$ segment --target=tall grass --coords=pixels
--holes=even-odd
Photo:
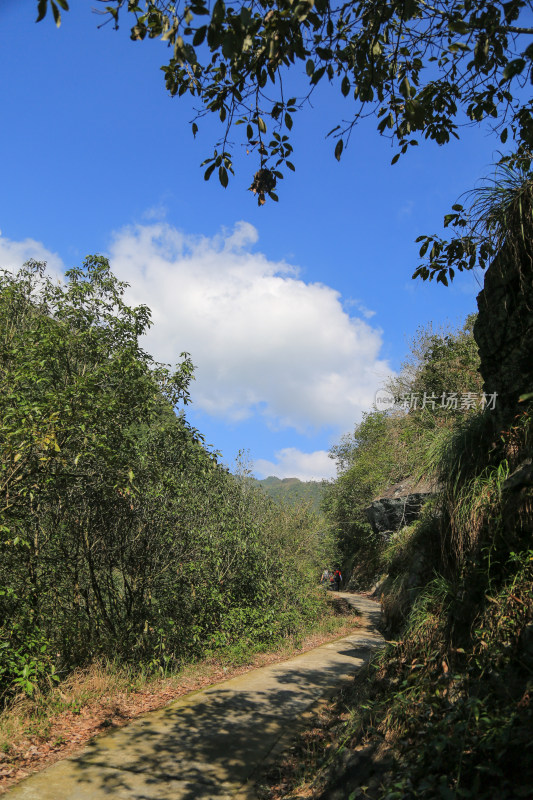
[[[501,521],[502,487],[509,474],[509,465],[507,459],[502,457],[501,443],[494,417],[488,411],[465,418],[452,430],[443,430],[433,440],[428,448],[424,466],[426,474],[434,475],[440,486],[440,538],[442,567],[448,570],[460,569],[468,558],[484,540],[484,532],[499,526]]]

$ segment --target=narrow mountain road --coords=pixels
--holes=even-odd
[[[163,709],[144,715],[126,727],[96,738],[79,754],[59,762],[21,782],[7,793],[8,800],[156,800],[223,800],[253,798],[253,776],[288,732],[295,729],[304,715],[318,700],[352,679],[353,675],[385,641],[375,629],[380,613],[379,604],[362,595],[340,592],[337,596],[343,597],[362,613],[362,625],[351,634],[283,662],[260,668],[181,698]]]

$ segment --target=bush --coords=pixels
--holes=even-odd
[[[80,268],[67,272],[67,283],[56,285],[46,275],[43,265],[31,262],[17,274],[0,274],[0,414],[1,513],[0,528],[0,699],[21,689],[28,691],[100,656],[163,670],[202,653],[214,643],[239,640],[264,642],[291,632],[319,608],[312,592],[323,553],[316,516],[304,509],[281,511],[259,491],[253,491],[223,468],[177,407],[187,405],[193,366],[186,353],[175,370],[155,362],[138,344],[151,321],[147,307],[129,308],[122,300],[126,286],[115,279],[105,258],[93,255]]]

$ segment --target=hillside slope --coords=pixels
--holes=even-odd
[[[325,482],[317,481],[302,481],[297,478],[285,478],[281,479],[270,475],[268,478],[256,481],[257,484],[263,488],[267,495],[277,502],[285,502],[292,506],[303,502],[310,503],[311,507],[315,512],[319,512],[325,489]]]

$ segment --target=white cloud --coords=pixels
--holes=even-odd
[[[190,352],[197,369],[192,389],[195,406],[222,420],[237,421],[259,414],[272,429],[290,427],[304,433],[326,427],[333,431],[347,431],[373,403],[375,391],[390,372],[388,363],[378,358],[383,338],[380,331],[343,308],[341,294],[321,283],[306,283],[298,277],[298,269],[284,262],[274,262],[252,249],[259,237],[256,229],[245,221],[213,238],[187,236],[165,222],[123,228],[114,235],[110,252],[113,271],[131,284],[129,302],[146,304],[152,309],[154,324],[144,345],[159,361],[177,362],[182,351]],[[0,236],[0,267],[15,269],[30,258],[48,262],[49,273],[58,278],[65,269],[60,257],[32,238],[16,242]],[[359,314],[367,312],[357,303]]]
[[[254,465],[254,473],[260,478],[275,476],[280,478],[291,477],[298,478],[303,481],[329,479],[336,477],[336,468],[335,463],[328,455],[327,451],[321,450],[310,453],[305,453],[290,446],[275,453],[276,463],[263,459],[258,459]]]
[[[389,364],[378,357],[383,339],[380,331],[343,310],[340,293],[321,283],[306,283],[298,277],[298,270],[284,262],[273,262],[251,249],[259,237],[253,225],[243,222],[213,238],[187,236],[163,222],[125,228],[115,233],[110,251],[113,272],[131,284],[129,302],[146,304],[152,309],[154,324],[144,345],[160,361],[175,362],[183,351],[190,352],[197,369],[192,394],[195,405],[211,415],[236,422],[259,412],[273,428],[291,427],[302,432],[327,426],[346,431],[372,403],[376,389],[390,372]]]
[[[362,303],[358,299],[352,298],[348,298],[343,301],[344,308],[354,308],[367,319],[372,318],[377,313],[373,310],[369,309]]]
[[[143,219],[149,222],[157,222],[165,220],[167,213],[168,209],[162,202],[145,210],[142,215]]]
[[[27,261],[31,259],[47,262],[48,268],[48,272],[52,277],[57,278],[62,277],[64,270],[64,266],[60,257],[46,248],[42,243],[30,238],[24,240],[19,242],[10,240],[0,234],[0,268],[16,271]]]

